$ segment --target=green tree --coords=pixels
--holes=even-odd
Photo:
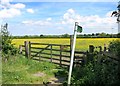
[[[9,32],[7,28],[8,28],[8,24],[6,23],[5,25],[1,26],[1,30],[2,42],[2,53],[4,58],[4,55],[15,55],[17,53],[17,49],[13,46],[12,41],[12,37]]]
[[[70,37],[70,35],[66,33],[67,34],[64,34],[61,36],[67,38]]]
[[[106,33],[103,32],[98,36],[102,37],[106,37]]]

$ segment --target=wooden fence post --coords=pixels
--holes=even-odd
[[[19,45],[19,53],[22,54],[22,45]]]
[[[99,51],[101,54],[102,50],[102,46],[99,46],[100,50]]]
[[[94,52],[94,46],[93,45],[89,45],[89,52],[92,53]]]
[[[50,47],[51,59],[51,64],[52,62],[52,44]]]
[[[90,61],[94,60],[93,59],[94,53],[93,55],[94,50],[94,46],[93,45],[89,45],[89,53],[87,55],[87,62]]]
[[[28,46],[29,42],[27,41],[24,42],[25,48],[25,55],[28,59],[29,55],[29,51]]]
[[[29,58],[31,58],[31,42],[29,40]]]
[[[87,64],[88,60],[87,58],[89,54],[88,50],[87,50],[83,57],[84,63],[85,64]]]
[[[62,45],[60,45],[60,66],[62,66]]]
[[[104,52],[106,52],[107,48],[105,43],[104,46]]]
[[[71,55],[73,43],[73,35],[70,35],[70,57]]]

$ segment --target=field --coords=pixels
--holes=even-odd
[[[105,43],[108,47],[108,44],[111,43],[109,42],[117,39],[119,38],[77,38],[76,45],[76,50],[84,50],[84,51],[88,50],[89,45],[94,45],[95,47],[100,46],[104,46]],[[19,45],[23,45],[24,43],[24,41],[28,41],[40,43],[47,43],[52,44],[50,43],[55,44],[70,44],[70,39],[68,38],[40,38],[38,39],[13,39],[12,43],[15,44],[16,47],[19,47]]]
[[[29,60],[25,58],[26,57],[19,55],[21,56],[16,56],[9,59],[8,62],[4,61],[3,63],[2,70],[2,83],[5,84],[23,84],[21,83],[28,84],[42,84],[44,82],[52,82],[53,80],[56,81],[56,79],[60,80],[60,78],[56,78],[56,76],[63,75],[60,77],[63,77],[65,82],[66,76],[68,72],[66,70],[62,69],[56,65],[48,62],[42,61],[44,62],[40,61],[40,62],[32,60],[29,59]],[[76,50],[80,50],[84,51],[88,50],[89,45],[93,45],[97,47],[98,46],[103,46],[105,43],[108,47],[109,42],[117,39],[117,38],[86,38],[78,38],[76,44]],[[19,45],[23,45],[24,43],[24,41],[28,41],[40,43],[59,44],[70,44],[70,39],[66,38],[41,38],[37,39],[13,39],[12,43],[15,44],[16,47],[19,47]],[[41,46],[37,46],[35,47],[39,47]],[[57,52],[52,52],[55,53]],[[55,83],[54,81],[53,83]]]

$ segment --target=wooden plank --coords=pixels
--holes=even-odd
[[[61,59],[57,58],[53,58],[51,59],[59,61]]]
[[[43,48],[31,47],[31,53],[32,52],[37,52],[35,53],[39,52],[37,51],[32,50],[33,49],[37,49],[35,50],[40,49],[38,50],[43,49],[45,48]],[[76,54],[86,54],[86,52],[82,51],[75,51]],[[70,50],[64,50],[61,52],[66,52],[70,53]],[[54,51],[61,51],[58,49],[53,49],[51,50]],[[47,49],[44,50],[50,50],[52,49],[47,48]]]
[[[44,55],[49,55],[51,58],[51,53],[47,53],[43,52],[39,54]],[[64,57],[68,58],[70,56],[66,55],[62,55],[62,57]],[[61,56],[58,54],[52,54],[52,56]],[[35,52],[31,52],[31,55],[34,56],[35,56],[35,53],[34,55]],[[36,55],[36,56],[37,56],[38,55]]]
[[[40,49],[38,50],[43,49],[45,48],[34,47],[31,47],[31,49]]]
[[[43,49],[34,55],[35,56],[36,56],[43,51],[49,47],[49,45],[47,46]]]
[[[41,58],[49,59],[50,60],[52,58],[45,56],[41,56]],[[53,58],[52,59],[52,60],[56,60],[59,61],[61,59]],[[38,57],[39,59],[39,56],[35,56]]]
[[[70,60],[64,60],[62,59],[61,61],[70,63]]]
[[[45,48],[35,47],[30,47],[33,49],[40,49],[38,50],[43,49]],[[52,47],[52,52],[53,51],[60,51],[60,49],[53,49]],[[70,50],[63,50],[63,52],[70,52]],[[44,49],[47,50],[51,50],[51,49],[47,48],[49,49]]]
[[[31,50],[31,53],[38,53],[40,52],[36,51]]]
[[[45,56],[41,56],[41,58],[45,58],[50,60],[51,58],[49,57]],[[55,60],[59,61],[61,59],[57,58],[52,58],[53,61],[54,60]],[[69,64],[70,60],[62,60],[60,61],[66,62],[68,62]],[[39,56],[35,56],[38,57],[39,60]],[[33,59],[34,59],[34,58],[33,57]]]
[[[57,58],[52,58],[52,60],[56,60],[59,61],[61,59]],[[60,61],[67,62],[68,62],[69,64],[70,60],[62,60]],[[48,57],[44,57],[43,55],[43,58],[48,58]],[[49,58],[49,59],[50,59],[51,58]]]
[[[39,56],[36,56],[39,58],[35,58],[35,57],[31,59],[35,60],[42,61],[43,58],[49,60],[51,59],[49,58],[44,56],[40,56],[40,59]]]
[[[61,55],[62,57],[66,57],[70,58],[70,56],[68,55]],[[50,53],[41,52],[43,53],[40,54],[51,55]],[[54,56],[60,56],[60,54],[52,54],[53,57]]]
[[[33,45],[48,45],[57,46],[61,46],[61,45],[70,47],[70,45],[57,44],[53,44],[43,43],[30,43]]]

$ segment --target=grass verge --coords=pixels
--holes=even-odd
[[[57,65],[47,62],[39,62],[32,60],[29,59],[29,60],[22,56],[15,56],[17,57],[12,57],[6,62],[2,62],[2,84],[43,84],[41,83],[49,81],[49,78],[54,77],[54,74],[58,71],[56,70],[52,70],[58,67],[57,66]]]

